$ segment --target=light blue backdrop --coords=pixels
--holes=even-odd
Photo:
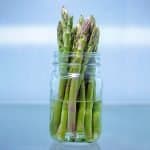
[[[145,28],[150,28],[150,4],[149,0],[108,0],[104,1],[98,0],[78,0],[74,1],[66,0],[24,0],[0,0],[0,26],[33,25],[42,25],[55,26],[58,22],[61,5],[65,5],[72,13],[75,17],[75,21],[81,13],[87,15],[94,14],[98,23],[102,26],[116,27],[133,26]],[[52,58],[51,53],[52,50],[57,49],[56,45],[26,45],[19,46],[15,45],[6,45],[0,44],[0,103],[3,102],[31,102],[44,103],[49,101],[49,83],[51,66],[50,63]],[[102,59],[102,69],[104,86],[103,91],[103,97],[104,103],[118,104],[143,103],[150,103],[150,47],[146,45],[139,46],[138,43],[133,46],[127,44],[121,46],[116,44],[115,46],[105,45],[101,44],[100,48]]]

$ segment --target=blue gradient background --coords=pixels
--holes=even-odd
[[[150,35],[150,0],[95,0],[55,0],[0,0],[0,150],[75,150],[131,150],[150,150],[150,121],[149,117],[150,111],[150,96],[150,44],[140,44],[138,43],[130,44],[130,39],[127,39],[127,44],[120,44],[119,39],[125,35],[114,34],[114,40],[118,39],[118,42],[109,45],[107,42],[102,42],[109,40],[109,35],[102,35],[102,41],[100,44],[102,69],[103,83],[104,83],[103,92],[102,129],[102,135],[97,144],[101,147],[96,149],[93,145],[85,147],[78,146],[66,147],[55,145],[49,135],[49,116],[50,112],[49,103],[49,93],[50,87],[49,82],[52,68],[51,64],[52,58],[52,51],[57,50],[57,45],[47,44],[30,43],[26,44],[21,44],[1,43],[2,38],[1,31],[1,27],[7,27],[45,26],[47,27],[56,26],[60,15],[60,9],[62,5],[65,5],[75,17],[75,23],[81,13],[87,15],[94,14],[98,23],[102,28],[109,27],[115,27],[123,29],[128,29],[131,27],[138,27],[142,29],[149,29]],[[136,38],[144,37],[139,34]],[[137,106],[137,104],[143,104]]]
[[[150,27],[150,4],[149,0],[127,0],[123,1],[119,0],[104,0],[106,1],[98,0],[84,0],[80,1],[78,0],[74,1],[68,0],[37,0],[0,0],[0,26],[11,25],[15,26],[16,25],[56,25],[60,16],[60,9],[63,4],[70,10],[75,17],[75,21],[81,13],[85,15],[94,14],[98,23],[102,26],[113,26],[122,27],[127,26]],[[49,101],[49,83],[51,67],[50,63],[52,58],[51,55],[51,51],[57,49],[57,46],[51,46],[25,45],[21,46],[5,45],[0,45],[0,103],[6,102],[10,103],[14,102],[31,102],[44,103]],[[121,104],[124,103],[128,104],[133,103],[150,103],[150,51],[148,46],[133,46],[127,45],[121,46],[117,45],[113,46],[105,45],[101,45],[102,67],[103,80],[104,84],[103,93],[103,97],[104,103],[117,103]]]

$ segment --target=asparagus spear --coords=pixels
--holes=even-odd
[[[85,136],[87,141],[90,142],[92,139],[92,134],[93,136],[92,131],[92,115],[93,101],[92,103],[93,99],[93,92],[94,88],[93,90],[94,85],[93,80],[91,77],[88,81],[88,85],[86,99],[87,100],[86,105],[85,120]]]
[[[85,130],[86,140],[89,142],[91,142],[93,137],[92,128],[93,122],[92,124],[93,116],[92,110],[93,108],[93,97],[96,91],[94,82],[96,81],[94,81],[95,71],[95,66],[92,66],[92,65],[88,67],[87,70],[88,81],[87,81],[88,83],[87,96],[86,100],[87,99],[86,111],[85,116]],[[92,51],[96,51],[95,47],[97,46],[99,39],[99,31],[97,27],[93,24],[93,30],[88,46],[89,49],[92,49]],[[89,63],[93,64],[92,63],[94,64],[93,60],[94,62],[95,60],[95,56],[92,56],[91,58],[91,62]],[[94,118],[95,120],[95,116],[94,114]]]
[[[62,47],[64,47],[63,38],[62,34],[63,36],[62,32],[63,34],[63,29],[61,21],[58,22],[57,31],[57,40],[59,51],[62,52],[64,48]]]
[[[67,124],[68,110],[68,102],[69,92],[70,84],[70,80],[68,80],[66,88],[65,95],[62,107],[61,118],[60,123],[58,128],[57,133],[56,135],[59,140],[64,140],[65,138],[65,134],[67,130]]]
[[[81,84],[80,91],[80,101],[78,101],[79,103],[79,109],[77,115],[77,126],[76,130],[77,134],[77,141],[82,141],[84,137],[84,121],[85,117],[84,119],[85,115],[85,109],[86,105],[85,100],[85,83],[83,79]]]
[[[81,15],[80,15],[78,24],[77,24],[75,37],[74,38],[73,45],[72,52],[76,52],[77,48],[77,43],[79,42],[77,42],[80,37],[81,29],[84,22],[84,17]]]
[[[50,120],[51,118],[49,126],[51,134],[52,134],[54,137],[57,130],[59,123],[60,119],[61,105],[62,105],[61,102],[62,101],[56,100],[52,103],[51,104],[52,107],[50,108],[52,109],[51,112],[51,116]]]
[[[61,118],[62,103],[59,101],[62,101],[64,98],[65,94],[66,82],[67,80],[62,77],[67,74],[67,67],[69,66],[65,65],[68,63],[68,58],[64,56],[67,54],[71,51],[73,38],[72,30],[73,22],[73,17],[68,14],[67,10],[63,7],[62,6],[62,10],[61,14],[62,18],[61,21],[59,21],[57,29],[57,38],[59,50],[60,54],[61,52],[62,54],[59,59],[60,67],[59,66],[60,72],[60,77],[58,93],[58,100],[53,104],[53,108],[52,119],[50,125],[51,133],[54,134],[55,134],[59,125]]]
[[[101,100],[100,99],[96,100],[96,81],[94,81],[94,87],[93,100],[96,102],[94,102],[92,114],[93,114],[93,125],[92,123],[93,127],[93,140],[95,140],[100,136],[101,132],[101,127],[102,129],[101,124]]]
[[[93,97],[93,101],[95,101],[93,107],[93,112],[92,110],[93,117],[92,115],[93,119],[93,125],[92,123],[93,127],[93,140],[97,139],[99,136],[101,132],[101,101],[99,98],[97,101],[96,96],[96,82],[94,79],[94,90]],[[94,41],[98,44],[95,44],[94,52],[96,52],[98,47],[99,38],[99,34],[100,34],[98,29],[96,30],[98,30],[97,34],[98,32],[97,37],[98,37],[97,40]],[[95,68],[93,71],[95,75]],[[95,60],[96,59],[92,60],[95,61]],[[95,62],[94,62],[95,64],[97,63]]]
[[[59,59],[61,66],[61,70],[63,73],[64,76],[67,72],[67,68],[68,68],[66,64],[68,63],[68,57],[65,56],[71,51],[73,38],[72,29],[73,31],[73,17],[68,14],[67,10],[63,7],[62,8],[62,18],[61,22],[58,23],[57,35],[58,39],[59,49],[60,47],[59,52],[60,52],[62,56],[60,56],[60,61]],[[60,81],[59,88],[59,96],[58,98],[62,100],[63,100],[65,92],[66,79],[65,81],[65,79],[61,79]]]
[[[93,138],[94,140],[98,138],[101,132],[101,127],[102,129],[101,124],[101,101],[99,100],[95,102],[94,101],[93,110]]]
[[[87,44],[87,51],[85,51],[84,60],[83,58],[83,63],[81,71],[82,78],[83,77],[87,67],[88,63],[89,60],[91,56],[91,52],[93,52],[95,48],[95,47],[98,43],[99,37],[99,30],[96,26],[95,24],[95,20],[93,16],[90,16],[90,20],[91,24],[90,31],[91,33],[90,38]]]

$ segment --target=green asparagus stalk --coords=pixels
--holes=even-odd
[[[93,101],[93,92],[94,88],[93,90],[94,85],[93,80],[91,77],[88,81],[88,85],[86,99],[87,100],[86,105],[85,120],[85,133],[86,141],[91,142],[93,136],[92,131],[92,117]]]
[[[95,78],[94,80],[95,74],[95,66],[91,66],[93,65],[89,66],[88,65],[87,72],[88,79],[87,83],[88,82],[87,96],[86,100],[87,99],[86,111],[85,116],[85,129],[86,139],[89,143],[90,142],[93,140],[93,121],[92,123],[93,117],[93,113],[92,111],[94,102],[93,104],[93,101],[96,94],[95,83]],[[93,24],[93,30],[88,46],[88,48],[91,48],[93,52],[97,52],[96,51],[95,47],[97,46],[99,39],[99,31],[97,27]],[[91,59],[90,64],[95,64],[95,56],[92,56]],[[90,19],[94,19],[93,17]],[[95,120],[95,116],[94,114],[94,118]],[[95,126],[95,123],[94,124]]]
[[[91,27],[90,29],[91,35],[88,43],[87,44],[87,51],[85,51],[85,55],[83,61],[83,63],[81,71],[81,75],[83,76],[87,68],[88,62],[91,57],[91,52],[94,52],[95,51],[95,47],[97,46],[99,39],[99,30],[96,26],[95,24],[95,20],[93,16],[90,16]]]
[[[59,101],[62,101],[64,98],[65,94],[66,84],[67,80],[62,77],[66,74],[67,74],[67,70],[68,66],[66,65],[68,62],[68,58],[64,56],[67,54],[71,51],[72,47],[73,37],[72,31],[73,23],[73,17],[68,14],[67,10],[63,7],[62,8],[62,14],[61,12],[62,17],[61,21],[59,21],[57,29],[57,38],[59,50],[60,53],[62,53],[62,57],[61,55],[59,59],[60,67],[60,77],[58,93],[58,100],[53,105],[53,113],[50,125],[51,133],[54,134],[55,134],[59,125],[61,119],[62,103]]]
[[[76,33],[74,38],[72,52],[74,52],[75,53],[77,49],[78,46],[77,46],[79,38],[80,38],[81,29],[84,22],[84,18],[81,14],[79,20],[79,21],[76,28]]]
[[[100,136],[102,127],[101,126],[101,100],[99,99],[100,100],[96,100],[96,80],[94,83],[94,91],[93,96],[94,102],[93,109],[92,114],[93,112],[93,140],[95,140]]]
[[[72,32],[73,28],[73,17],[68,15],[68,14],[67,10],[63,7],[62,8],[62,18],[61,22],[59,22],[57,30],[58,44],[60,49],[59,50],[60,54],[62,54],[62,56],[60,56],[60,62],[61,68],[60,68],[61,70],[59,71],[63,72],[63,76],[64,75],[66,74],[68,69],[67,70],[68,66],[67,65],[68,61],[68,57],[65,56],[70,52],[72,48],[73,36]],[[58,98],[62,100],[63,100],[65,94],[65,90],[66,82],[67,80],[62,78],[60,81],[59,88],[59,95],[58,93],[59,97]]]
[[[60,48],[60,55],[63,55],[61,56],[60,65],[61,63],[63,64],[61,70],[63,73],[62,77],[63,76],[67,74],[68,67],[67,64],[69,62],[69,58],[68,55],[70,51],[71,53],[73,41],[75,32],[76,32],[74,27],[73,29],[73,16],[69,16],[67,11],[63,6],[62,11],[62,21],[61,21],[63,33],[61,34],[60,30],[56,30],[58,31],[58,35],[59,36],[59,31],[61,35],[60,37],[61,38],[58,37],[58,39],[60,39],[59,41],[62,39],[63,41],[63,52]],[[67,80],[66,79],[62,79],[60,80],[59,89],[59,99],[63,100],[65,93],[65,88]],[[59,23],[58,25],[58,29],[59,29]],[[60,41],[59,43],[61,43]]]
[[[78,101],[79,105],[79,107],[77,115],[77,126],[76,130],[77,134],[78,138],[77,136],[77,141],[81,141],[84,139],[82,138],[86,138],[82,135],[84,135],[84,126],[85,112],[86,103],[85,102],[85,84],[83,79],[81,84],[80,91],[80,101]]]
[[[64,95],[64,91],[65,81],[61,79],[60,79],[58,96],[58,100],[55,100],[53,104],[50,105],[52,105],[51,110],[52,108],[51,118],[50,125],[49,123],[51,134],[54,136],[56,132],[60,121],[61,107],[62,107],[61,100],[62,100]],[[59,21],[57,29],[57,38],[59,50],[61,53],[63,50],[63,44],[64,46],[63,41],[62,34],[63,32],[62,23]]]
[[[95,101],[93,107],[93,113],[92,111],[93,115],[93,138],[94,140],[98,138],[101,133],[101,127],[102,129],[101,124],[101,101],[99,100],[97,101]]]
[[[96,99],[96,82],[94,79],[94,88],[93,99],[94,103],[92,112],[93,116],[92,115],[93,119],[93,123],[92,121],[93,129],[93,140],[96,140],[99,136],[101,133],[101,127],[102,129],[101,124],[101,101],[100,99]],[[98,36],[97,41],[95,38],[95,42],[98,44],[95,44],[94,52],[96,52],[98,47],[99,37],[99,33],[100,35],[98,28],[97,31],[98,29],[97,34],[97,38]],[[95,67],[93,71],[94,73],[95,75]],[[96,65],[95,59],[93,60]]]
[[[63,34],[63,29],[61,21],[58,22],[57,31],[57,38],[58,48],[60,52],[63,52],[64,47],[63,49],[64,45],[63,40],[63,36],[62,32]]]
[[[69,92],[70,84],[70,80],[68,80],[66,88],[65,95],[62,107],[61,116],[61,118],[60,123],[58,128],[57,133],[56,135],[59,140],[64,140],[65,138],[65,134],[67,130],[67,125],[68,111],[68,102]]]
[[[52,108],[51,113],[51,118],[49,126],[50,127],[50,131],[53,136],[55,136],[55,134],[57,130],[60,120],[61,104],[62,106],[61,101],[57,100],[55,100],[54,103],[51,104],[51,110]]]

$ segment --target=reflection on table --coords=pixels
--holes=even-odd
[[[49,150],[101,150],[100,145],[99,147],[98,143],[61,143],[55,142],[51,144]]]

